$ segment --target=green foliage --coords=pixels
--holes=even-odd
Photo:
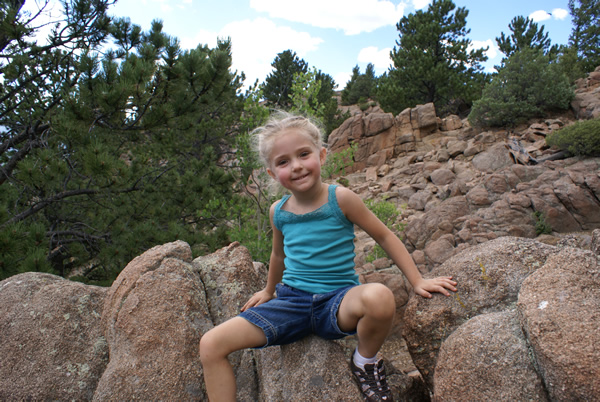
[[[192,244],[195,254],[209,252],[228,243],[227,230],[227,200],[231,200],[234,176],[219,166],[235,137],[242,110],[241,98],[238,94],[242,78],[231,73],[231,47],[229,41],[219,41],[214,49],[203,46],[183,52],[176,41],[162,32],[162,24],[156,20],[148,33],[123,18],[111,24],[105,13],[108,1],[72,0],[64,18],[70,29],[52,31],[53,38],[44,49],[28,40],[33,31],[19,31],[21,36],[1,36],[7,45],[0,48],[5,64],[0,65],[0,72],[5,78],[0,91],[0,125],[0,163],[3,167],[0,178],[0,278],[32,270],[51,272],[66,276],[76,269],[81,281],[107,285],[131,259],[150,247],[179,239]],[[109,34],[119,47],[101,57],[99,49]]]
[[[546,234],[550,234],[552,233],[552,229],[550,224],[546,221],[544,212],[539,211],[535,211],[533,214],[534,222],[535,220],[535,225],[536,235]]]
[[[323,122],[324,116],[325,105],[321,103],[318,97],[321,90],[321,81],[316,79],[317,70],[313,67],[313,69],[305,73],[296,73],[294,76],[291,93],[291,106],[290,111],[317,119]]]
[[[364,74],[360,74],[360,69],[358,65],[353,68],[353,73],[350,80],[346,85],[341,94],[341,101],[342,105],[350,105],[359,103],[359,100],[364,99],[374,98],[377,85],[377,80],[375,76],[374,65],[369,63]]]
[[[568,154],[579,156],[600,156],[600,119],[594,119],[592,120],[579,121],[571,125],[563,128],[550,134],[546,137],[546,141],[549,146],[555,146],[570,153]]]
[[[276,108],[287,110],[292,106],[291,93],[295,75],[308,73],[308,64],[302,59],[298,58],[295,52],[287,50],[278,54],[271,65],[274,69],[266,78],[262,87],[262,91],[265,99],[269,104]]]
[[[568,77],[570,83],[574,83],[577,79],[582,78],[587,75],[583,68],[585,67],[580,61],[575,48],[566,46],[561,46],[559,51],[558,58],[558,64],[563,73]]]
[[[506,59],[515,53],[527,48],[535,49],[540,51],[549,56],[552,61],[558,53],[558,45],[551,45],[551,41],[548,36],[548,32],[544,32],[544,26],[538,27],[538,24],[528,17],[519,16],[514,18],[509,24],[509,28],[512,32],[510,36],[507,36],[502,32],[500,37],[496,38],[499,50],[505,54]]]
[[[322,176],[327,179],[332,178],[337,175],[341,174],[345,174],[345,169],[353,164],[354,160],[354,155],[359,145],[355,143],[349,147],[341,151],[336,153],[328,154],[326,162],[322,169]]]
[[[268,263],[271,249],[271,243],[272,235],[269,217],[269,208],[276,198],[267,190],[270,179],[263,168],[252,145],[251,130],[265,123],[269,116],[269,110],[261,104],[262,92],[255,84],[245,95],[244,109],[240,122],[240,132],[236,139],[236,158],[232,161],[235,175],[235,195],[228,207],[228,236],[233,241],[238,241],[248,249],[254,260]]]
[[[371,199],[364,201],[367,206],[377,217],[380,220],[391,230],[401,230],[401,226],[396,224],[396,221],[399,215],[399,211],[395,204],[389,201],[379,201],[377,202]]]
[[[340,119],[341,117],[337,109],[337,102],[334,96],[334,89],[336,85],[332,77],[313,67],[305,73],[298,73],[294,75],[291,93],[291,104],[289,111],[314,118],[320,122],[324,130],[326,136],[341,124]]]
[[[584,73],[588,73],[594,70],[600,63],[600,0],[569,0],[568,5],[573,23],[573,27],[569,39],[569,44],[577,56],[577,62],[578,66]]]
[[[486,78],[481,63],[487,60],[484,51],[488,49],[470,50],[471,41],[465,36],[470,32],[466,27],[466,18],[469,12],[463,7],[456,9],[456,5],[450,0],[434,0],[425,11],[420,10],[413,14],[403,17],[397,25],[400,37],[391,53],[393,66],[387,73],[380,77],[377,98],[382,108],[386,111],[396,114],[407,108],[422,104],[433,102],[439,114],[448,112],[455,113],[451,105],[470,104],[479,97]]]
[[[397,224],[396,222],[399,215],[399,211],[394,203],[387,201],[381,201],[377,202],[369,198],[365,203],[369,209],[374,213],[376,217],[380,220],[392,231],[403,231],[405,224]],[[379,244],[376,244],[366,257],[366,262],[372,262],[377,259],[384,257],[387,255],[383,249]]]
[[[543,116],[546,112],[556,110],[566,110],[569,106],[574,94],[567,77],[556,63],[551,63],[548,56],[544,55],[541,51],[529,48],[525,48],[509,57],[492,80],[484,89],[481,99],[475,102],[468,118],[472,125],[485,127],[490,126],[513,126],[532,117]]]

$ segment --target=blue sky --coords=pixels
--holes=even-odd
[[[359,65],[362,73],[369,62],[375,64],[377,76],[386,71],[390,63],[389,54],[399,36],[395,24],[404,16],[427,7],[431,0],[384,1],[380,0],[305,0],[301,1],[283,0],[119,0],[108,12],[115,16],[127,17],[147,31],[153,18],[163,20],[164,32],[179,39],[183,48],[194,48],[199,44],[215,45],[217,38],[231,37],[233,52],[233,68],[246,74],[248,85],[258,79],[261,83],[272,70],[271,64],[278,53],[290,48],[309,64],[332,76],[341,90],[349,79],[353,66]],[[471,31],[468,37],[476,47],[490,46],[486,67],[489,71],[500,62],[502,54],[497,51],[495,38],[510,32],[508,25],[515,16],[531,17],[548,32],[553,44],[566,44],[572,27],[567,0],[506,0],[500,1],[478,0],[453,0],[457,7],[465,7],[469,12],[466,25]]]

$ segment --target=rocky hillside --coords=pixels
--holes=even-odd
[[[384,258],[365,263],[373,242],[357,231],[357,266],[363,282],[383,282],[395,292],[397,305],[396,322],[381,353],[387,361],[389,382],[397,399],[411,401],[447,400],[531,400],[542,401],[597,400],[600,393],[600,330],[600,159],[557,158],[556,151],[544,147],[546,134],[579,118],[598,117],[600,110],[600,71],[580,83],[572,114],[550,117],[510,130],[478,131],[454,116],[438,121],[431,105],[423,105],[394,116],[375,110],[355,114],[330,136],[332,151],[358,143],[355,170],[342,178],[364,198],[393,202],[402,207],[405,241],[424,275],[452,275],[458,282],[458,292],[448,298],[436,293],[432,299],[416,298],[399,270]],[[236,242],[212,254],[193,259],[189,244],[179,241],[152,248],[130,262],[109,289],[89,286],[44,273],[25,273],[0,281],[0,401],[44,400],[155,400],[204,401],[206,397],[197,345],[203,333],[236,314],[251,294],[263,288],[266,277],[264,265],[253,263],[247,249]],[[231,357],[237,377],[239,401],[361,401],[347,363],[356,341],[353,337],[333,342],[311,337],[291,345],[239,352]],[[536,237],[536,226],[542,215],[552,234]]]
[[[453,255],[471,246],[503,236],[535,238],[543,227],[557,238],[566,233],[587,232],[600,227],[600,158],[564,158],[564,154],[546,146],[545,137],[550,133],[574,122],[577,116],[589,118],[600,117],[600,67],[585,80],[580,80],[571,112],[532,121],[510,130],[502,129],[484,130],[471,127],[466,119],[450,116],[443,119],[437,118],[433,104],[421,105],[394,116],[375,108],[362,112],[358,110],[329,136],[330,153],[340,152],[353,144],[357,145],[353,163],[342,180],[365,199],[384,200],[395,203],[402,212],[398,223],[405,223],[404,241],[424,273]],[[373,244],[367,239],[359,243],[358,250],[367,252]],[[543,241],[554,242],[559,241],[546,236]]]

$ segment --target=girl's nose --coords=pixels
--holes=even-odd
[[[302,162],[298,159],[294,159],[292,162],[292,169],[297,170],[302,168]]]

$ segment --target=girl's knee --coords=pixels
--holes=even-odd
[[[394,293],[386,286],[379,283],[372,283],[367,287],[363,293],[363,301],[367,311],[377,315],[393,317],[396,309]]]
[[[208,362],[217,361],[226,358],[230,353],[247,348],[263,346],[266,342],[266,338],[262,330],[240,317],[235,317],[213,328],[207,332],[201,337],[199,346],[200,358],[203,364]]]
[[[200,358],[202,362],[206,362],[216,357],[220,357],[222,353],[218,353],[221,349],[219,340],[220,338],[216,332],[214,328],[203,334],[200,340],[199,346],[199,350]]]

